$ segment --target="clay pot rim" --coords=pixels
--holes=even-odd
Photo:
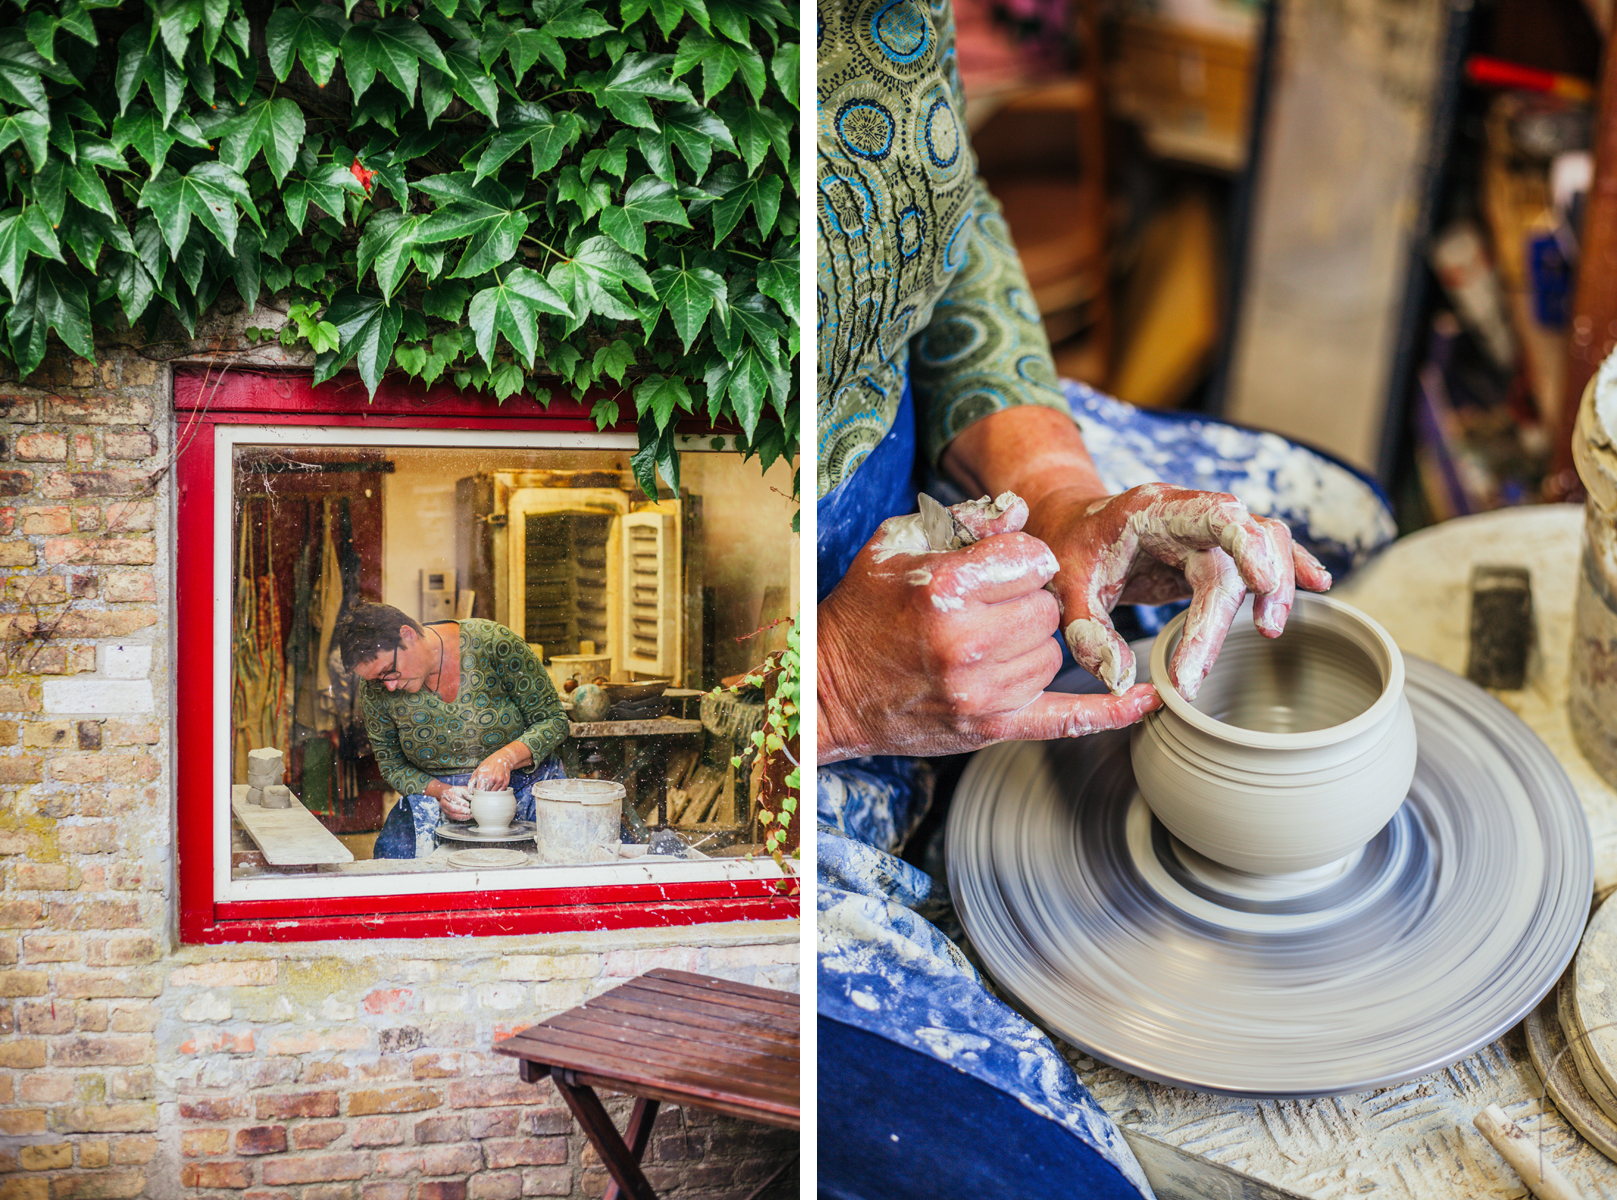
[[[1381,651],[1387,661],[1382,692],[1368,708],[1346,722],[1314,730],[1286,733],[1253,730],[1218,721],[1194,708],[1169,681],[1168,659],[1188,616],[1188,610],[1175,616],[1154,640],[1151,658],[1151,679],[1161,682],[1158,687],[1166,711],[1148,716],[1149,721],[1169,712],[1196,730],[1225,743],[1253,749],[1274,750],[1307,750],[1342,743],[1369,731],[1390,718],[1402,698],[1406,674],[1400,649],[1385,629],[1371,617],[1349,604],[1326,596],[1298,592],[1292,613],[1315,606],[1359,628]],[[1237,617],[1238,622],[1249,607],[1244,604]],[[1264,636],[1253,629],[1248,631],[1253,636]]]

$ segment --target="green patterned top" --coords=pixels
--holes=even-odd
[[[459,623],[460,689],[456,702],[446,702],[426,688],[413,694],[403,691],[389,692],[382,684],[367,684],[362,691],[364,722],[383,778],[402,795],[419,794],[436,777],[469,772],[500,748],[518,739],[529,748],[535,763],[542,761],[568,736],[569,726],[547,671],[528,645],[511,630],[493,621],[467,618]]]
[[[964,102],[955,56],[953,15],[949,0],[820,0],[818,63],[818,495],[823,496],[854,472],[894,423],[907,371],[923,414],[923,442],[933,460],[962,429],[977,419],[1013,405],[1035,402],[1071,412],[1058,386],[1046,336],[1000,211],[977,175],[963,120]]]

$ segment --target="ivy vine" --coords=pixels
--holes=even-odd
[[[229,289],[252,310],[267,300],[287,312],[283,328],[249,332],[313,350],[319,381],[352,366],[373,393],[385,371],[508,397],[594,391],[597,426],[638,419],[637,480],[654,493],[657,471],[678,492],[674,428],[681,412],[734,422],[764,467],[797,453],[796,359],[799,349],[796,125],[799,118],[798,15],[777,0],[368,0],[12,0],[18,11],[0,34],[0,349],[25,377],[42,363],[52,333],[74,354],[94,359],[94,332],[127,323],[153,336],[166,317],[191,333]]]
[[[765,689],[766,697],[763,727],[749,736],[755,752],[790,769],[781,776],[782,794],[761,803],[758,816],[765,833],[764,851],[784,867],[785,850],[801,792],[801,765],[794,753],[799,744],[801,700],[800,626],[795,616],[788,627],[785,650],[772,655],[733,686],[732,691],[753,688]],[[744,762],[743,754],[731,758],[732,767],[740,768]]]

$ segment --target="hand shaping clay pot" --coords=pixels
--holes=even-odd
[[[502,832],[508,829],[516,809],[516,801],[513,788],[491,791],[472,791],[470,801],[471,813],[480,831],[494,833]]]
[[[1244,604],[1196,701],[1186,701],[1169,683],[1168,662],[1185,622],[1183,613],[1164,629],[1154,643],[1150,669],[1165,706],[1147,717],[1132,736],[1131,754],[1140,793],[1165,827],[1191,849],[1234,870],[1263,875],[1287,874],[1326,866],[1360,849],[1390,820],[1407,795],[1417,761],[1414,723],[1404,695],[1404,665],[1396,644],[1379,624],[1340,601],[1299,593],[1283,635],[1265,639],[1251,624],[1251,598]]]

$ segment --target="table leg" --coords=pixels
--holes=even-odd
[[[637,1165],[641,1162],[650,1139],[651,1130],[661,1103],[656,1099],[638,1098],[629,1121],[625,1138],[629,1154]],[[605,1192],[603,1200],[622,1200],[624,1190],[614,1181]]]
[[[601,1157],[620,1193],[632,1200],[658,1200],[638,1165],[639,1154],[631,1152],[592,1088],[575,1082],[576,1077],[572,1071],[554,1070],[551,1076],[559,1092]],[[632,1116],[630,1125],[631,1137],[640,1142],[639,1151],[643,1153],[655,1111],[646,1114],[643,1128],[637,1127]],[[641,1116],[641,1106],[648,1102],[641,1100],[636,1106],[635,1117]]]

